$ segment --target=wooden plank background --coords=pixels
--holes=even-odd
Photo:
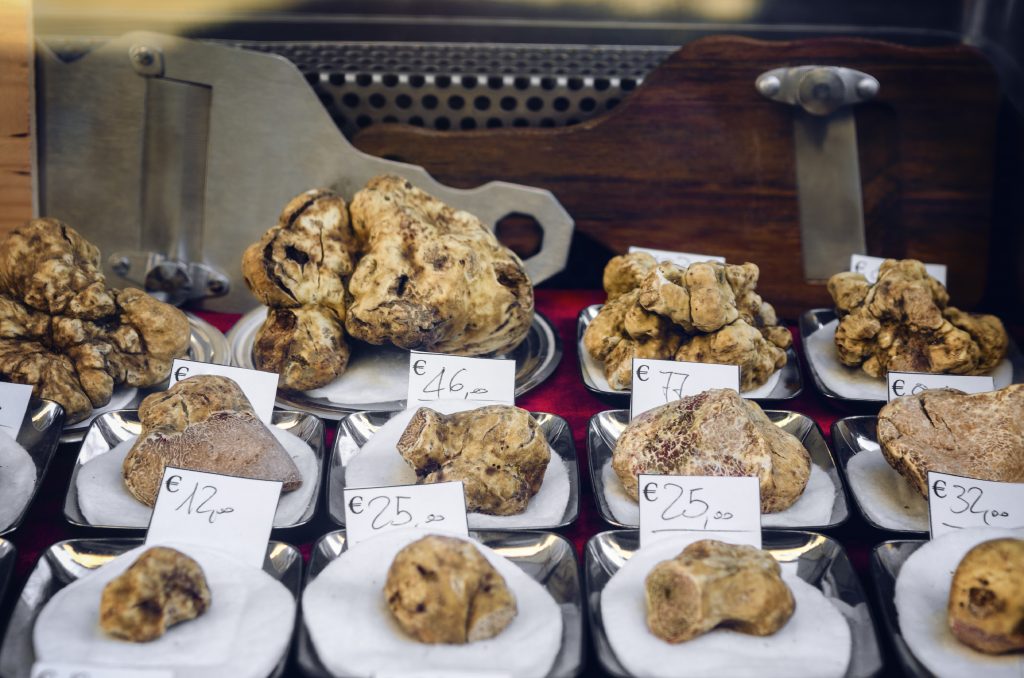
[[[34,117],[33,72],[33,54],[31,30],[31,0],[0,0],[0,236],[33,216],[34,204],[33,170],[34,158],[33,121]]]

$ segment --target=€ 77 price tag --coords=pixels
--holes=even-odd
[[[410,357],[407,402],[407,406],[411,408],[423,403],[441,400],[467,400],[514,405],[516,364],[514,360],[465,357],[423,352],[411,352]]]
[[[468,526],[463,482],[456,481],[439,483],[368,488],[346,488],[344,492],[346,537],[349,545],[354,545],[373,536],[390,530],[414,528],[451,533],[461,536],[468,536]]]
[[[630,405],[630,418],[632,419],[649,410],[684,397],[694,395],[710,389],[727,388],[739,392],[740,382],[740,366],[680,361],[645,359],[632,359],[632,389]]]
[[[33,390],[31,385],[18,384],[6,382],[0,382],[0,428],[8,432],[11,438],[15,438],[20,430]]]
[[[928,475],[929,492],[928,497],[930,532],[932,540],[957,529],[990,527],[1009,528],[1024,528],[1024,483],[1014,483],[979,480],[948,474],[930,471]]]
[[[761,521],[759,483],[755,477],[679,476],[640,474],[639,478],[640,536],[641,547],[667,538],[684,545],[704,539],[714,539],[725,542],[761,547]]]
[[[31,678],[174,678],[174,672],[168,669],[136,668],[118,668],[64,663],[44,662],[38,662],[32,665]]]
[[[272,422],[273,410],[280,376],[275,373],[230,366],[179,359],[175,359],[172,365],[170,384],[172,386],[182,380],[197,375],[213,375],[225,377],[235,381],[251,404],[257,416],[269,426]]]
[[[926,390],[946,388],[956,389],[968,394],[986,392],[995,390],[994,380],[992,376],[977,376],[940,374],[909,372],[897,372],[889,371],[887,375],[887,400],[891,401],[896,398],[908,395],[916,395]]]
[[[627,249],[629,253],[642,252],[652,255],[659,263],[666,261],[683,268],[697,262],[714,261],[722,263],[726,262],[725,257],[712,255],[661,250],[631,246]]]

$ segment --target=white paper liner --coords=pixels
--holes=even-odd
[[[783,511],[772,513],[762,513],[761,525],[765,528],[785,528],[822,526],[830,523],[836,495],[838,491],[836,484],[827,471],[822,469],[812,462],[808,482],[800,498],[791,506]],[[639,526],[640,512],[638,503],[629,496],[609,460],[602,468],[601,474],[604,496],[613,517],[622,524],[633,526]]]
[[[835,333],[839,321],[836,319],[823,325],[806,339],[804,348],[808,360],[823,384],[838,397],[850,399],[882,401],[887,401],[887,383],[885,379],[871,377],[859,367],[848,367],[839,362],[835,341]],[[996,390],[1012,384],[1013,366],[1008,358],[1004,358],[994,369],[987,373],[993,377]]]
[[[354,345],[349,365],[343,374],[325,386],[305,392],[306,397],[326,399],[333,403],[356,407],[363,405],[406,400],[408,387],[409,351],[388,346]]]
[[[845,469],[850,488],[863,512],[869,519],[885,529],[928,532],[929,528],[928,503],[907,480],[889,465],[877,444],[872,447],[865,440],[864,449],[849,459]]]
[[[345,468],[345,488],[379,487],[417,484],[416,474],[397,450],[397,443],[417,408],[401,411],[384,424],[348,462]],[[570,488],[568,469],[558,454],[548,446],[551,456],[539,491],[529,502],[527,508],[523,513],[507,516],[496,516],[479,513],[468,513],[469,529],[549,527],[561,523],[569,500]],[[485,403],[461,400],[433,401],[427,407],[446,414],[484,407]]]
[[[65,431],[75,431],[87,429],[93,420],[104,413],[117,410],[126,409],[134,400],[138,394],[138,389],[134,387],[121,386],[114,389],[110,400],[106,405],[93,409],[92,413],[85,419],[79,422],[65,426]]]
[[[516,598],[518,613],[510,625],[494,638],[461,645],[433,645],[420,643],[406,634],[394,620],[386,604],[383,591],[389,566],[402,548],[425,535],[423,531],[401,530],[383,534],[358,544],[332,562],[307,586],[302,599],[302,615],[317,655],[326,668],[335,676],[370,676],[380,673],[403,674],[426,670],[472,674],[497,670],[508,676],[536,678],[547,674],[559,652],[562,635],[562,619],[559,607],[547,591],[512,562],[477,542],[472,542],[503,577]]]
[[[33,493],[37,480],[35,463],[28,453],[19,443],[4,432],[0,431],[0,531],[7,529],[23,512]]]
[[[578,344],[578,354],[584,368],[595,387],[602,391],[610,393],[620,393],[627,396],[629,391],[620,391],[612,388],[605,377],[603,361],[596,361],[585,348],[581,340]],[[782,370],[781,368],[773,372],[764,384],[753,389],[741,392],[744,398],[763,399],[769,398],[780,380]]]
[[[994,656],[979,652],[959,642],[949,629],[947,622],[947,607],[953,573],[966,553],[977,544],[994,539],[1010,537],[1018,539],[1024,538],[1024,530],[986,528],[982,529],[967,529],[947,534],[922,546],[907,558],[901,569],[895,585],[895,602],[901,634],[916,659],[939,678],[954,678],[976,676],[988,678],[1019,678],[1024,675],[1024,656],[1017,654]]]
[[[224,676],[266,678],[285,652],[291,639],[296,605],[293,597],[283,585],[261,570],[239,564],[214,551],[191,545],[173,544],[174,548],[194,558],[201,566],[211,591],[211,606],[201,617],[171,627],[161,638],[145,643],[134,643],[108,637],[99,627],[99,606],[104,586],[131,565],[147,547],[140,545],[56,593],[40,612],[33,629],[33,640],[37,660],[125,668],[157,668],[173,670],[176,678],[219,678]]]
[[[674,557],[683,549],[676,543],[659,542],[634,554],[608,582],[601,594],[601,616],[605,632],[617,659],[630,674],[637,676],[678,676],[719,678],[724,675],[732,678],[776,676],[819,678],[844,676],[851,656],[851,633],[849,624],[840,611],[818,589],[799,578],[792,567],[782,564],[782,578],[792,591],[795,601],[795,613],[780,630],[771,636],[760,637],[720,628],[686,642],[672,645],[653,635],[647,627],[644,582],[651,569],[660,562]]]
[[[152,509],[139,501],[127,490],[122,477],[123,462],[137,438],[132,437],[86,463],[79,470],[76,480],[78,505],[83,515],[90,524],[102,526],[144,528],[148,527]],[[302,439],[285,430],[270,425],[270,430],[286,450],[297,466],[303,481],[298,489],[281,495],[273,524],[275,528],[292,526],[302,518],[319,485],[320,466],[313,449]]]

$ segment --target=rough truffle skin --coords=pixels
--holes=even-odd
[[[639,287],[644,278],[657,266],[657,261],[651,254],[644,252],[635,252],[613,257],[606,266],[603,273],[603,286],[609,302],[622,295]]]
[[[305,391],[321,387],[344,373],[350,358],[350,349],[346,341],[343,324],[330,308],[319,306],[305,306],[297,308],[270,308],[266,319],[256,334],[252,351],[255,366],[259,369],[280,374],[280,386],[288,390]]]
[[[947,619],[951,632],[961,642],[979,651],[990,654],[999,654],[1024,650],[1024,540],[1007,538],[984,542],[971,549],[960,562],[952,578],[947,613]]]
[[[416,472],[420,483],[430,483],[461,480],[464,484],[467,510],[494,515],[510,515],[525,512],[530,499],[539,491],[550,457],[550,450],[543,431],[528,411],[508,405],[492,405],[472,410],[445,415],[425,407],[418,409],[400,438],[397,447],[399,452]]]
[[[810,455],[798,439],[774,425],[756,403],[744,399],[731,389],[713,389],[694,396],[689,396],[648,411],[631,421],[617,440],[611,465],[633,500],[638,500],[638,474],[725,476],[752,476],[758,478],[762,513],[773,513],[789,508],[802,495],[810,474]]]
[[[952,389],[933,389],[895,399],[884,406],[878,415],[877,436],[881,450],[887,461],[923,496],[928,497],[928,472],[933,471],[986,480],[1006,482],[1024,482],[1024,385],[1015,384],[997,391],[969,395]]]
[[[780,566],[770,554],[748,545],[733,545],[713,540],[702,540],[689,545],[674,559],[663,561],[652,569],[645,581],[647,624],[653,634],[669,643],[680,643],[694,638],[722,625],[739,632],[759,636],[771,635],[783,627],[795,611],[795,601],[787,585],[782,581]]]
[[[103,591],[100,606],[100,625],[104,632],[116,638],[133,642],[149,642],[162,636],[170,626],[200,617],[211,605],[211,593],[200,565],[190,557],[174,549],[159,546],[148,549],[120,575],[108,583]]]
[[[384,590],[386,604],[401,628],[419,642],[433,644],[463,644],[494,637],[504,630],[517,614],[516,600],[500,574],[479,552],[474,545],[461,539],[431,535],[402,548],[389,567]]]
[[[122,473],[127,489],[139,501],[149,506],[154,506],[166,466],[258,479],[282,481],[285,493],[302,485],[301,475],[288,453],[255,414],[248,400],[234,381],[221,376],[199,375],[181,381],[166,391],[149,395],[141,404],[139,410],[142,431],[123,462]]]
[[[907,371],[960,374],[978,374],[989,371],[1001,361],[1007,352],[1008,336],[1000,320],[996,316],[966,313],[948,305],[949,297],[944,287],[928,274],[923,264],[916,260],[889,260],[882,262],[876,284],[870,285],[861,273],[844,272],[834,275],[827,284],[840,318],[835,336],[838,358],[843,365],[859,367],[873,377],[882,377],[890,371]]]
[[[349,335],[372,344],[390,343],[402,348],[468,355],[502,353],[511,350],[525,338],[533,318],[534,302],[532,285],[519,258],[498,242],[493,234],[481,221],[469,213],[454,210],[398,176],[376,176],[354,198],[351,205],[352,223],[363,253],[349,282],[348,291],[352,300],[345,320]]]

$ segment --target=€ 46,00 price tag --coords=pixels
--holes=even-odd
[[[640,534],[641,547],[668,538],[683,545],[704,539],[715,539],[726,542],[761,547],[761,522],[759,484],[757,477],[725,477],[654,475],[640,474],[639,479]]]
[[[957,529],[990,527],[1009,528],[1024,528],[1024,483],[1013,483],[979,480],[944,473],[928,472],[929,492],[928,496],[930,531],[932,540]]]
[[[633,359],[632,364],[633,375],[630,408],[631,419],[649,410],[667,403],[711,389],[720,388],[728,388],[739,392],[740,382],[740,366],[664,360],[644,359]]]
[[[850,271],[861,273],[866,277],[869,283],[873,283],[877,281],[880,265],[886,260],[883,258],[857,254],[852,254],[850,262]],[[926,271],[932,277],[939,281],[942,285],[946,286],[947,270],[947,266],[943,264],[933,264],[925,264]]]
[[[270,533],[282,486],[280,481],[258,480],[175,468],[168,466],[165,470],[146,536],[147,546],[170,542],[184,542],[222,551],[247,564],[262,568]]]
[[[48,662],[37,662],[32,667],[31,678],[173,678],[174,672],[168,669],[142,668],[120,668]]]
[[[275,373],[236,367],[199,362],[181,359],[175,359],[172,365],[170,382],[171,386],[184,379],[198,375],[215,375],[229,378],[236,382],[252,405],[255,412],[260,419],[269,425],[272,419],[273,409],[276,397],[279,375]]]
[[[714,261],[722,263],[726,262],[725,257],[712,255],[661,250],[630,246],[628,250],[629,253],[642,252],[650,254],[659,262],[668,261],[680,267],[687,267],[693,263],[707,261]]]
[[[0,382],[0,430],[6,431],[12,438],[16,437],[20,429],[33,389],[32,385],[27,385],[4,382]]]
[[[908,395],[915,395],[925,390],[945,388],[957,389],[966,393],[979,393],[995,390],[994,379],[990,376],[977,376],[940,374],[909,372],[887,372],[887,400],[891,401],[896,398]]]
[[[412,352],[410,356],[407,403],[410,408],[422,403],[440,400],[469,400],[514,405],[516,364],[514,360],[463,357],[432,353]]]
[[[468,536],[468,527],[463,482],[457,481],[430,484],[348,489],[344,491],[346,536],[349,545],[356,544],[382,532],[399,529],[417,528]]]

